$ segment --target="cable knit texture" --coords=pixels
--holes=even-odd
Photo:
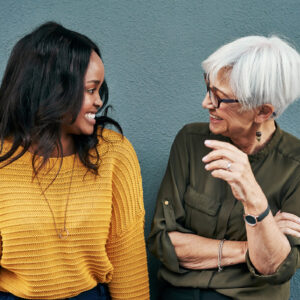
[[[16,161],[0,170],[0,225],[2,244],[1,251],[0,290],[28,299],[59,299],[72,297],[95,286],[100,282],[108,284],[112,299],[149,299],[148,274],[144,238],[144,211],[140,168],[134,149],[126,138],[110,130],[104,130],[103,135],[105,139],[100,141],[99,148],[101,163],[98,176],[91,175],[74,155],[64,157],[60,172],[53,184],[49,186],[60,166],[60,160],[51,158],[46,168],[39,173],[40,187],[36,179],[32,180],[31,153],[27,153]],[[51,212],[41,192],[42,186],[54,215],[58,230],[63,229],[65,208],[69,190],[70,180],[71,184],[66,221],[66,227],[69,233],[68,239],[59,239],[55,227]],[[73,166],[74,170],[71,180]]]

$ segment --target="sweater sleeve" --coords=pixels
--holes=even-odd
[[[113,266],[113,275],[112,280],[109,284],[110,293],[113,300],[120,299],[136,299],[143,300],[149,299],[149,289],[147,263],[144,235],[144,212],[142,185],[140,169],[136,154],[130,142],[124,137],[121,142],[113,144],[111,150],[114,151],[114,156],[112,182],[113,197],[112,202],[112,217],[109,238],[107,242],[107,252],[110,260]]]

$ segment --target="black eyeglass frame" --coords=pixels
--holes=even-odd
[[[236,99],[222,99],[218,97],[210,87],[210,83],[208,74],[207,73],[203,73],[205,82],[206,84],[208,94],[209,92],[209,97],[212,104],[215,108],[219,108],[221,103],[223,102],[226,103],[237,103],[240,101]],[[213,96],[217,101],[217,106],[212,99],[212,95],[210,94],[213,94]]]

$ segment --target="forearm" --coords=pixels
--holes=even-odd
[[[169,235],[179,261],[180,265],[189,269],[203,269],[218,268],[218,255],[220,240],[211,239],[196,235],[177,232],[170,232]],[[233,265],[245,262],[245,256],[247,249],[247,242],[241,241],[225,241],[222,248],[222,254],[221,265],[226,266]]]
[[[250,260],[258,272],[265,275],[273,274],[288,255],[291,249],[289,242],[286,237],[281,231],[277,225],[272,213],[268,213],[270,214],[263,220],[253,227],[246,224],[247,236]],[[255,198],[258,200],[255,202],[249,200],[248,203],[244,204],[245,213],[254,215],[258,215],[265,210],[268,204],[264,195]]]

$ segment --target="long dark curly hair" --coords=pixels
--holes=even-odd
[[[34,145],[32,164],[35,176],[56,150],[59,157],[63,158],[62,145],[60,141],[60,129],[66,113],[71,114],[74,123],[82,105],[84,92],[84,77],[89,63],[91,52],[95,51],[101,59],[100,51],[96,44],[87,37],[79,33],[69,30],[54,22],[47,22],[19,40],[12,50],[2,81],[0,89],[0,128],[1,150],[0,160],[2,167],[11,163],[19,158]],[[108,89],[105,79],[99,91],[103,104],[101,112],[97,113],[96,124],[92,135],[73,135],[75,150],[84,166],[89,170],[97,174],[100,161],[97,145],[103,129],[108,124],[114,125],[123,134],[120,125],[107,115],[110,106],[106,106],[108,99]],[[6,152],[2,152],[4,141],[8,138],[12,140],[12,147]],[[17,151],[21,145],[23,151]],[[37,158],[42,156],[42,162]]]

